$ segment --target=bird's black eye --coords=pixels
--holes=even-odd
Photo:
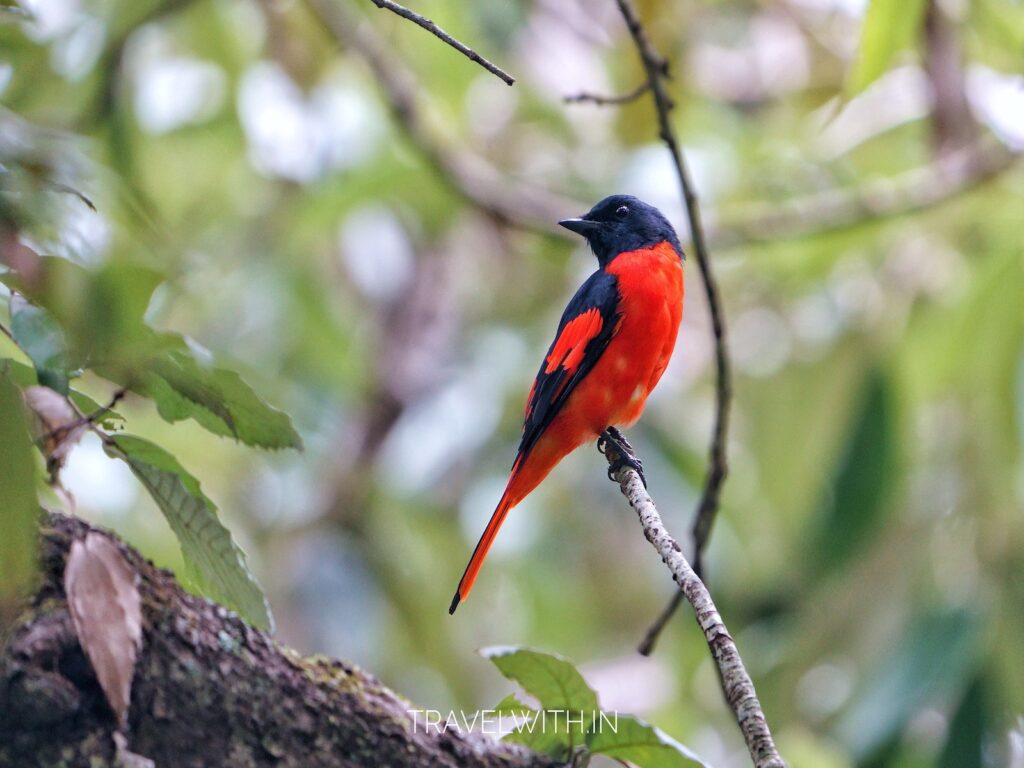
[[[623,205],[616,208],[615,214],[618,219],[623,220],[627,218],[630,212],[628,206]]]

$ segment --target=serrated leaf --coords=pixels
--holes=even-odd
[[[846,90],[848,98],[857,95],[889,69],[897,53],[913,46],[922,24],[926,5],[924,0],[870,0],[864,19],[856,57],[847,80]]]
[[[522,702],[513,694],[509,694],[494,708],[503,726],[516,726],[504,736],[503,740],[524,746],[536,752],[550,755],[557,758],[566,755],[572,742],[562,720],[561,728],[557,722],[548,723],[546,713],[533,708]]]
[[[219,520],[216,506],[202,492],[198,480],[183,468],[173,456],[155,444],[136,436],[117,435],[104,444],[108,454],[125,461],[159,506],[179,541],[189,575],[204,594],[237,612],[255,625],[272,630],[273,622],[266,598],[247,565],[245,555]]]
[[[92,418],[93,423],[107,430],[121,429],[126,420],[120,413],[97,402],[87,395],[71,388],[69,396],[73,403],[84,416]]]
[[[545,732],[568,734],[568,747],[581,742],[586,729],[592,721],[593,714],[599,711],[597,695],[571,663],[561,657],[532,650],[512,647],[492,647],[480,652],[494,663],[505,677],[516,682],[540,703],[540,709],[549,713],[549,720],[545,724]],[[571,714],[572,722],[566,723],[566,712]]]
[[[564,713],[560,712],[556,714],[542,711],[536,711],[526,716],[525,721],[517,728],[504,736],[502,740],[524,746],[535,752],[545,754],[555,758],[564,758],[581,739],[572,734],[566,726]]]
[[[39,383],[66,395],[69,390],[69,375],[72,369],[65,336],[58,322],[47,310],[29,303],[18,294],[12,294],[10,302],[11,322],[11,332],[14,340],[34,364]]]
[[[505,646],[496,646],[483,649],[479,652],[494,663],[506,678],[518,683],[523,689],[537,700],[543,709],[575,710],[589,712],[598,711],[597,694],[589,687],[583,677],[569,661],[558,656],[529,649]]]
[[[302,442],[288,415],[266,403],[238,374],[228,370],[202,365],[183,347],[181,340],[169,335],[154,336],[152,345],[166,347],[150,358],[141,374],[119,369],[101,369],[101,374],[153,400],[161,417],[171,424],[190,417],[209,431],[220,436],[230,437],[252,446],[271,449],[302,448]]]
[[[640,768],[692,768],[693,764],[705,766],[705,762],[694,752],[658,729],[635,717],[613,713],[602,713],[600,720],[591,730],[587,738],[587,745],[591,752],[636,765]]]
[[[514,693],[509,694],[496,705],[493,709],[500,715],[506,715],[514,717],[537,711],[517,698]]]
[[[36,574],[36,543],[39,507],[36,496],[36,465],[21,393],[6,374],[0,372],[0,497],[3,501],[0,511],[0,573],[0,606],[10,606],[18,598],[28,592]]]
[[[126,727],[135,662],[142,640],[141,601],[137,586],[137,576],[114,543],[102,534],[90,531],[85,538],[72,543],[65,568],[64,587],[69,609],[79,642],[95,673],[106,698],[121,727]]]

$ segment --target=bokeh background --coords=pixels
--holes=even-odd
[[[423,0],[412,5],[518,77],[511,88],[413,25],[360,0],[29,0],[7,4],[0,27],[0,174],[39,163],[97,205],[51,188],[37,193],[23,243],[92,268],[144,265],[164,276],[146,314],[153,327],[187,333],[198,353],[240,372],[264,398],[293,415],[306,451],[264,453],[209,434],[190,421],[168,426],[138,397],[120,406],[132,429],[166,447],[204,483],[268,593],[284,643],[357,661],[422,707],[473,710],[494,705],[510,687],[475,649],[494,644],[526,644],[576,661],[609,708],[642,715],[722,767],[748,761],[691,613],[683,607],[649,660],[633,650],[673,587],[592,448],[575,453],[508,519],[471,598],[453,618],[445,611],[462,568],[500,493],[517,443],[523,399],[566,300],[596,264],[583,245],[552,225],[613,192],[630,192],[660,207],[688,239],[676,181],[647,97],[619,107],[563,102],[581,91],[612,95],[637,87],[643,74],[614,3],[591,0]],[[1024,5],[1015,0],[947,0],[904,4],[890,30],[892,57],[864,61],[864,0],[697,0],[637,3],[654,43],[671,61],[674,119],[701,198],[726,314],[735,390],[723,506],[706,560],[709,584],[746,660],[783,754],[796,766],[1024,766],[1024,276],[1024,177],[1015,155],[1024,148]],[[676,354],[641,423],[630,431],[667,524],[685,546],[704,475],[714,404],[713,344],[696,262],[688,261],[685,320]],[[162,565],[180,566],[176,540],[138,482],[89,435],[74,452],[62,477],[82,516],[113,528]],[[80,386],[103,401],[114,386],[89,374]],[[0,337],[3,356],[20,354]]]

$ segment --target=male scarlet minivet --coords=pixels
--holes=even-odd
[[[608,473],[625,464],[637,470],[643,480],[642,467],[615,425],[630,426],[640,418],[646,399],[663,374],[672,354],[682,316],[684,290],[683,253],[674,229],[657,209],[629,195],[607,196],[582,217],[559,221],[560,225],[585,237],[599,261],[599,269],[585,281],[568,305],[528,397],[522,438],[507,486],[470,560],[449,608],[450,614],[467,598],[487,554],[510,509],[532,492],[564,456],[595,437],[612,446],[621,459]]]

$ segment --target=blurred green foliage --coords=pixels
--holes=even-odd
[[[60,506],[37,457],[29,470],[14,386],[67,386],[82,413],[97,414],[120,386],[131,391],[102,425],[111,439],[147,449],[112,462],[96,435],[85,434],[59,477],[84,517],[113,527],[160,564],[191,574],[160,508],[220,517],[233,538],[219,550],[264,585],[283,642],[356,660],[424,707],[476,709],[497,700],[507,687],[472,650],[493,643],[525,643],[573,658],[607,710],[632,711],[660,725],[718,767],[746,763],[699,631],[683,610],[649,661],[632,651],[672,588],[594,452],[574,454],[508,519],[472,597],[452,620],[445,611],[454,583],[499,494],[517,441],[523,399],[563,305],[594,262],[579,244],[553,235],[553,224],[612,192],[632,192],[664,209],[686,238],[682,207],[646,98],[618,108],[563,104],[569,93],[623,93],[638,85],[641,69],[612,3],[423,1],[416,7],[518,77],[511,89],[412,25],[357,0],[335,0],[411,80],[418,133],[353,40],[335,41],[305,4],[239,0],[72,0],[26,3],[31,20],[0,10],[0,255],[4,265],[0,346],[1,443],[4,546],[24,555],[28,479],[48,506]],[[660,2],[637,2],[656,46],[672,61],[674,119],[701,194],[724,300],[736,377],[729,478],[707,561],[709,585],[748,665],[780,747],[793,766],[999,766],[1022,758],[1024,623],[1024,311],[1024,175],[1010,154],[1024,147],[1020,63],[1024,8],[1011,0],[983,0],[943,11],[956,48],[943,54],[906,3]],[[710,337],[698,272],[689,261],[686,315],[675,360],[631,438],[645,461],[652,494],[682,545],[703,478],[713,401]],[[959,117],[979,145],[1007,148],[1006,163],[959,183],[936,108],[940,84],[962,92]],[[521,220],[502,221],[481,202],[491,194],[520,211],[523,188],[579,200],[579,209],[523,210]],[[2,594],[21,589],[23,570],[4,548]],[[260,621],[260,601],[244,588],[232,604]],[[953,188],[921,206],[912,202],[942,183]],[[140,492],[165,482],[173,501]]]
[[[897,55],[907,48],[914,48],[920,35],[924,14],[928,4],[927,0],[869,0],[854,64],[851,69],[847,85],[847,92],[851,95],[858,94],[887,71]]]
[[[19,597],[30,589],[34,580],[36,552],[35,542],[38,523],[38,505],[35,498],[35,467],[27,427],[27,415],[21,400],[20,392],[11,381],[6,371],[0,368],[0,463],[4,496],[3,538],[0,547],[0,619],[11,621]]]

